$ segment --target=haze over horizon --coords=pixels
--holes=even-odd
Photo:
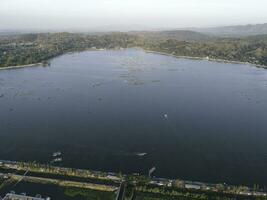
[[[0,30],[6,29],[41,30],[128,30],[180,28],[193,27],[208,27],[245,24],[257,24],[267,22],[267,14],[266,10],[267,4],[266,0],[256,0],[252,1],[248,0],[201,0],[129,0],[99,0],[97,1],[85,0],[9,0],[0,0]]]

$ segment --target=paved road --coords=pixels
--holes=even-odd
[[[29,171],[28,169],[22,176],[23,177],[19,180],[18,181],[14,186],[15,186],[23,180],[26,176]]]
[[[125,190],[126,186],[126,182],[124,180],[120,185],[120,187],[117,194],[116,200],[124,200]]]

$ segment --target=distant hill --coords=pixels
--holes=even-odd
[[[257,24],[253,25],[249,24],[247,25],[229,26],[220,27],[206,28],[195,28],[191,29],[191,30],[203,33],[204,34],[208,34],[213,36],[226,37],[243,37],[247,36],[260,35],[267,34],[267,23],[263,24]]]
[[[166,40],[170,39],[174,40],[183,41],[205,41],[213,39],[214,37],[201,33],[193,31],[187,30],[171,30],[169,31],[137,31],[129,32],[129,34],[133,34],[144,38],[144,39],[153,41],[154,40],[160,41],[161,40]]]

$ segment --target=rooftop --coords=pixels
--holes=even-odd
[[[24,195],[21,195],[8,193],[3,199],[4,200],[50,200],[50,198],[33,197],[32,197]]]

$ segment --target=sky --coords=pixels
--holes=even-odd
[[[209,27],[229,25],[267,23],[267,0],[0,0],[0,30],[7,29],[32,29],[57,30],[62,29],[84,30],[113,29],[119,30],[127,29],[131,30],[146,29],[184,28],[189,27]]]

